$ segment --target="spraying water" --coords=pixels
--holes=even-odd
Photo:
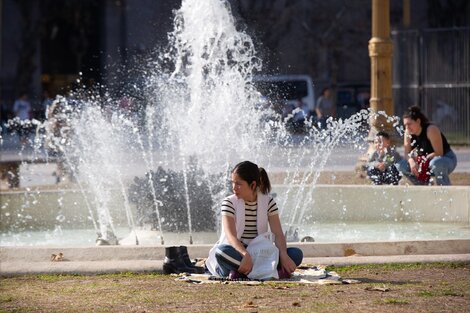
[[[357,133],[370,112],[364,111],[344,121],[329,121],[327,128],[321,131],[312,121],[306,121],[304,134],[294,134],[285,127],[294,114],[283,117],[269,107],[260,107],[261,94],[254,88],[253,77],[262,70],[262,61],[257,57],[254,43],[246,33],[238,30],[228,2],[220,0],[185,0],[175,15],[173,32],[169,33],[169,48],[160,55],[151,72],[146,73],[146,79],[141,91],[144,116],[139,118],[116,111],[119,101],[108,94],[100,95],[89,90],[75,93],[69,105],[73,114],[67,114],[67,123],[73,131],[60,143],[74,169],[73,173],[80,186],[94,195],[94,201],[88,205],[95,208],[101,235],[107,241],[115,241],[113,217],[124,212],[133,231],[140,222],[134,222],[126,189],[132,183],[130,178],[146,173],[146,185],[151,199],[149,208],[156,216],[158,230],[163,245],[163,231],[168,219],[163,216],[161,210],[169,211],[156,191],[162,189],[165,179],[156,180],[152,173],[157,166],[183,172],[183,183],[176,192],[183,200],[180,205],[185,206],[187,226],[192,243],[194,221],[198,218],[190,199],[189,176],[194,177],[187,160],[197,159],[199,170],[195,185],[206,184],[215,204],[227,193],[227,170],[242,160],[250,160],[266,168],[280,168],[286,173],[283,184],[301,186],[294,191],[289,189],[279,196],[281,209],[294,202],[293,209],[285,220],[288,227],[308,223],[314,216],[313,192],[315,184],[333,149],[340,144],[358,145],[365,140]],[[111,209],[112,193],[117,187],[124,199],[122,207]],[[213,225],[217,225],[218,206],[207,202],[211,206]]]

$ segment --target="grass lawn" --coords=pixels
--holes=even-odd
[[[344,278],[361,280],[359,284],[323,285],[304,285],[269,282],[252,286],[235,283],[200,284],[177,281],[171,276],[153,273],[143,274],[128,273],[90,276],[76,275],[39,275],[8,277],[2,277],[0,281],[0,312],[208,312],[400,312],[470,312],[470,264],[458,263],[431,263],[427,264],[394,264],[336,267],[327,268],[337,272]]]

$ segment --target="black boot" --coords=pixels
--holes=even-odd
[[[165,248],[165,259],[163,265],[163,270],[164,274],[168,274],[175,273],[177,274],[182,273],[196,273],[196,270],[194,268],[186,266],[186,265],[180,253],[180,248],[175,246]]]
[[[179,249],[180,256],[186,266],[195,270],[195,273],[199,274],[203,274],[205,271],[203,267],[195,266],[191,261],[186,246],[180,246]]]

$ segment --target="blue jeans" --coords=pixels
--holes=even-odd
[[[215,254],[217,261],[218,265],[216,269],[219,275],[223,277],[227,277],[232,270],[238,270],[241,261],[243,257],[233,246],[226,244],[221,244],[217,246],[216,254]],[[303,258],[303,254],[302,250],[296,247],[290,247],[286,249],[289,256],[294,262],[298,267],[301,263]]]
[[[450,181],[449,176],[455,169],[457,165],[457,158],[454,152],[451,150],[444,155],[439,157],[435,157],[430,161],[429,166],[429,170],[432,176],[436,177],[436,185],[451,185]],[[415,185],[422,185],[423,183],[417,179],[411,171],[408,161],[405,159],[403,159],[396,164],[397,169],[405,176]]]

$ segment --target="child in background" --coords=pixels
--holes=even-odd
[[[376,150],[369,156],[367,170],[368,177],[370,178],[375,185],[390,184],[397,185],[401,177],[395,165],[401,158],[399,154],[396,152],[395,147],[391,145],[390,135],[383,131],[379,131],[374,140]]]

